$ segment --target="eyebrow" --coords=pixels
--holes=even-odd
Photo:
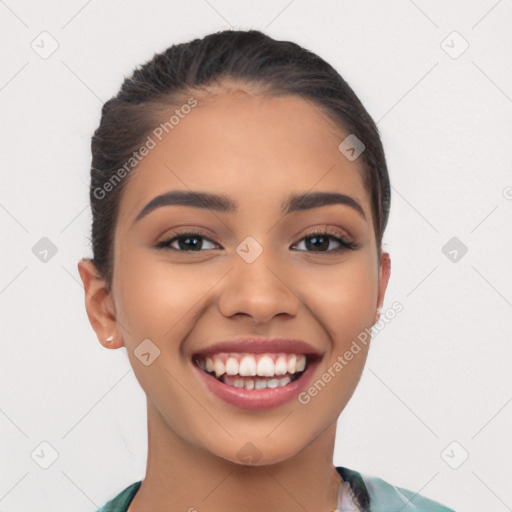
[[[135,219],[133,223],[134,224],[156,209],[162,207],[176,205],[206,209],[223,213],[234,213],[237,209],[237,203],[230,198],[226,196],[205,192],[193,191],[174,190],[162,194],[155,197],[143,207]],[[350,207],[359,213],[362,217],[366,219],[363,208],[356,200],[345,194],[329,192],[310,192],[299,194],[291,194],[281,205],[280,212],[283,216],[293,212],[311,209],[328,205],[338,204],[342,204]]]

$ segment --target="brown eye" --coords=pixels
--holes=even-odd
[[[339,252],[347,249],[352,250],[356,248],[355,244],[352,243],[336,235],[325,232],[313,232],[302,238],[299,243],[292,246],[294,248],[299,246],[305,240],[304,246],[307,252]],[[329,246],[333,240],[335,244],[339,246],[329,250]]]
[[[163,241],[157,243],[155,247],[164,249],[168,249],[181,252],[201,252],[202,249],[205,249],[204,245],[206,241],[215,247],[206,248],[210,250],[219,247],[214,242],[200,233],[192,232],[183,232],[185,233],[173,234],[176,235]]]

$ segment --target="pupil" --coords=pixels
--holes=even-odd
[[[192,237],[180,238],[179,243],[180,249],[187,248],[191,248],[194,250],[200,250],[201,246],[200,237],[196,236]],[[193,245],[188,246],[187,247],[187,243],[191,243]],[[195,242],[190,242],[190,241],[194,241]]]
[[[306,240],[313,241],[309,243],[307,241],[306,244],[307,248],[313,247],[314,248],[327,249],[329,244],[329,240],[327,237],[323,236],[313,236],[306,239]],[[319,239],[322,242],[318,243]]]

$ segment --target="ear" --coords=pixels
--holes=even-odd
[[[116,314],[111,292],[108,289],[106,281],[101,278],[92,260],[85,258],[78,262],[78,271],[84,287],[85,297],[85,306],[89,321],[97,336],[101,344],[107,348],[119,348],[124,345],[116,321]],[[113,340],[109,342],[105,340],[113,335]]]
[[[380,310],[382,307],[390,275],[391,267],[390,254],[381,250],[379,273],[379,284],[377,305],[377,309],[374,321],[374,324],[378,322],[380,318]]]

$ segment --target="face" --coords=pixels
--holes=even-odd
[[[297,97],[272,98],[235,93],[198,104],[142,161],[130,177],[121,200],[115,238],[112,294],[102,291],[107,316],[87,310],[100,340],[115,333],[115,347],[125,346],[132,367],[153,411],[173,434],[193,446],[229,461],[241,463],[240,448],[256,446],[260,464],[276,463],[296,455],[336,421],[354,391],[364,366],[369,345],[358,342],[359,350],[354,349],[354,341],[377,320],[389,276],[389,257],[384,253],[379,267],[369,195],[363,187],[361,159],[349,161],[337,148],[346,135],[338,133],[317,108]],[[289,372],[292,357],[308,352],[304,373],[291,368],[290,383],[276,388],[252,389],[245,376],[243,389],[222,383],[199,367],[195,356],[222,341],[260,339],[259,351],[268,353],[275,364]],[[171,192],[221,195],[225,201],[193,204],[193,200],[176,204],[169,198],[142,211],[155,197]],[[258,367],[263,355],[248,348],[228,351],[238,363],[248,354],[244,368]],[[228,352],[209,356],[215,369],[227,365]],[[79,271],[92,296],[91,281],[84,263]],[[304,201],[289,201],[293,195],[317,194]],[[293,346],[287,339],[304,341],[308,348]],[[276,349],[271,340],[286,340]],[[258,392],[266,399],[254,398]],[[200,360],[207,365],[205,354]]]

